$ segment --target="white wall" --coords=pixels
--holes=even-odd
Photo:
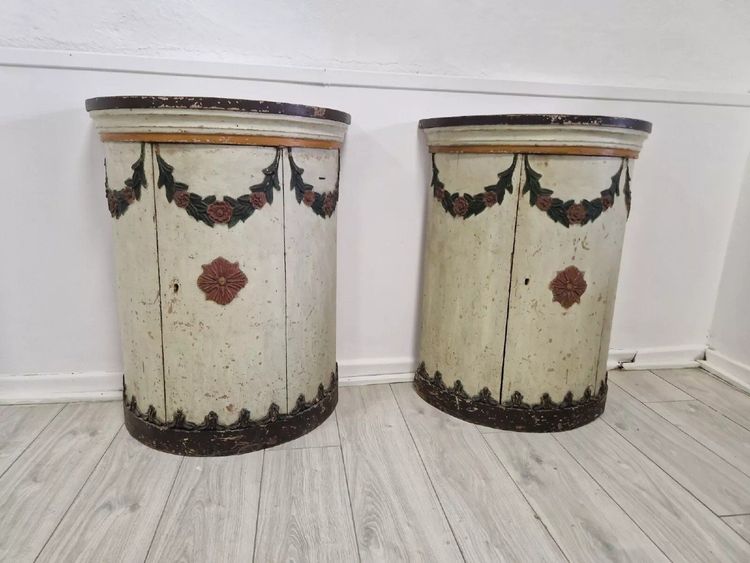
[[[750,83],[750,3],[745,0],[573,0],[482,1],[478,0],[328,0],[324,1],[278,0],[191,0],[156,2],[148,0],[55,2],[51,0],[4,0],[1,13],[0,46],[287,66],[369,70],[592,85],[635,86],[716,91],[748,92]]]
[[[750,158],[747,163],[743,187],[738,201],[722,275],[718,291],[715,310],[709,338],[708,367],[713,368],[720,374],[750,389],[750,296],[748,292],[750,288]]]
[[[624,13],[624,1],[604,12],[597,2],[581,2],[586,12],[551,15],[532,2],[496,13],[494,18],[472,18],[479,28],[467,33],[470,18],[446,2],[436,14],[426,7],[361,7],[355,28],[351,3],[275,3],[256,16],[241,6],[223,10],[214,3],[130,3],[133,8],[115,13],[86,2],[58,8],[53,3],[9,0],[4,4],[0,43],[25,49],[0,49],[0,195],[6,207],[0,228],[0,374],[108,373],[115,382],[121,365],[113,291],[114,272],[109,217],[103,195],[102,150],[82,103],[88,96],[124,94],[206,95],[277,100],[330,106],[350,112],[353,118],[344,154],[339,222],[339,356],[343,374],[394,373],[414,367],[423,221],[428,181],[428,157],[415,123],[422,117],[474,113],[535,112],[603,113],[650,119],[655,129],[635,167],[633,211],[626,236],[612,348],[682,350],[689,355],[704,347],[713,314],[730,225],[750,148],[750,97],[744,95],[750,64],[716,64],[718,59],[750,62],[746,34],[733,32],[749,16],[745,3],[696,3],[689,19],[685,2],[643,4]],[[319,70],[75,53],[79,50],[346,68],[472,75],[464,78],[325,69]],[[671,89],[580,86],[575,84],[666,85]],[[534,21],[538,24],[540,47],[528,37]],[[559,84],[517,82],[533,78],[564,81]],[[678,90],[683,87],[712,89],[705,94]],[[283,41],[270,34],[280,21]],[[43,46],[72,51],[42,51]]]

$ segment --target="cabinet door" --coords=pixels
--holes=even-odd
[[[486,386],[495,398],[499,396],[507,311],[513,236],[518,196],[517,181],[519,169],[517,158],[512,155],[478,154],[435,154],[434,159],[432,193],[429,201],[423,277],[421,360],[430,376],[439,370],[447,386],[460,379],[466,392],[473,396]]]
[[[308,402],[316,396],[319,385],[329,386],[331,373],[336,369],[336,210],[338,195],[339,150],[292,148],[284,151],[284,207],[286,274],[286,335],[288,410],[292,409],[301,394]]]
[[[515,391],[521,392],[526,403],[539,403],[542,393],[548,393],[553,401],[560,402],[569,390],[577,400],[589,386],[594,394],[606,370],[606,357],[624,230],[627,214],[624,182],[627,175],[627,162],[619,158],[571,156],[531,156],[523,161],[522,191],[517,220],[503,380],[503,401],[508,400]]]
[[[155,165],[158,182],[156,201],[163,326],[166,408],[169,419],[180,408],[188,421],[200,422],[213,410],[222,424],[235,422],[242,408],[250,410],[252,419],[264,417],[273,402],[284,410],[286,403],[285,377],[283,203],[280,192],[273,187],[251,201],[251,186],[261,186],[279,176],[279,150],[266,147],[163,144],[155,147]],[[233,281],[226,291],[218,287],[222,278]],[[227,200],[235,210],[228,217]]]
[[[113,216],[114,250],[116,262],[116,279],[125,383],[128,400],[135,397],[138,406],[144,412],[153,404],[158,417],[163,419],[165,412],[163,389],[163,377],[159,280],[154,202],[155,184],[153,180],[152,154],[149,146],[141,143],[105,142],[106,160],[105,167],[108,205]]]

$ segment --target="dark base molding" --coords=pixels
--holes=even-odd
[[[554,432],[574,429],[593,421],[601,415],[605,407],[607,391],[606,375],[602,381],[598,392],[594,395],[588,387],[582,399],[574,399],[569,391],[561,403],[555,403],[546,392],[538,404],[531,405],[523,402],[523,397],[517,390],[512,396],[510,401],[501,403],[492,398],[490,390],[485,387],[478,396],[470,397],[464,390],[460,380],[455,381],[453,387],[446,387],[439,371],[431,378],[422,363],[416,373],[414,381],[415,390],[422,399],[442,411],[469,422],[495,428],[524,432]]]
[[[173,420],[168,422],[160,421],[156,416],[154,407],[150,405],[146,413],[141,412],[134,398],[124,400],[125,427],[135,439],[154,449],[178,455],[193,456],[226,456],[252,452],[290,441],[310,432],[324,422],[334,411],[338,398],[337,373],[333,372],[328,389],[320,384],[317,396],[311,401],[305,401],[304,395],[300,395],[294,408],[288,413],[280,413],[278,405],[272,404],[264,418],[257,420],[251,420],[249,411],[242,409],[237,421],[229,425],[220,424],[216,413],[210,412],[200,424],[186,421],[182,411],[175,412]]]

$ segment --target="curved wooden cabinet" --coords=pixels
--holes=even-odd
[[[226,455],[252,451],[296,438],[318,426],[332,411],[337,401],[337,373],[335,351],[336,222],[339,182],[339,151],[350,116],[330,109],[265,102],[203,98],[118,97],[89,99],[86,103],[106,148],[105,193],[113,221],[124,366],[126,427],[135,438],[157,449],[187,455]]]
[[[463,419],[493,427],[536,432],[570,429],[592,420],[603,411],[606,397],[606,362],[624,230],[630,208],[633,162],[652,125],[639,120],[592,116],[514,115],[432,119],[421,121],[432,155],[433,169],[423,276],[421,363],[414,382],[418,393],[428,402]]]

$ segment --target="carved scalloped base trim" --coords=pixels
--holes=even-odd
[[[288,413],[280,413],[278,405],[271,404],[266,415],[262,419],[251,420],[249,411],[242,409],[236,422],[228,425],[220,424],[216,412],[210,411],[201,423],[187,421],[183,412],[179,410],[175,412],[172,420],[165,422],[157,418],[155,409],[151,404],[144,414],[138,407],[134,396],[128,401],[124,392],[124,415],[126,429],[135,439],[156,450],[187,456],[224,456],[248,453],[288,442],[312,431],[326,420],[334,410],[338,400],[338,372],[331,372],[331,380],[327,389],[320,383],[317,396],[308,402],[303,395],[299,396],[294,408]]]
[[[443,383],[441,372],[437,372],[431,378],[422,363],[415,374],[414,387],[419,396],[434,407],[453,416],[469,422],[499,429],[527,432],[553,432],[573,429],[588,424],[600,416],[604,410],[608,386],[605,377],[600,386],[598,393],[592,394],[589,387],[581,399],[573,399],[572,393],[568,392],[562,402],[556,404],[547,393],[542,395],[540,403],[531,405],[523,402],[523,396],[517,391],[512,395],[511,400],[501,404],[493,398],[488,388],[484,388],[478,395],[471,397],[464,390],[460,380],[456,380],[451,388]]]

